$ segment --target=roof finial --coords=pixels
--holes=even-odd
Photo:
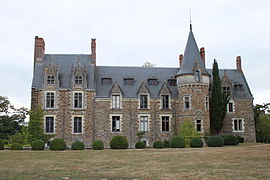
[[[191,10],[189,8],[190,18],[190,31],[192,31],[192,27],[191,14]]]

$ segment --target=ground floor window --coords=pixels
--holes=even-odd
[[[233,131],[238,132],[240,132],[244,131],[244,124],[243,119],[233,119]]]
[[[112,116],[112,132],[120,132],[120,116]]]
[[[73,133],[82,133],[82,117],[74,117],[73,122]]]
[[[169,130],[169,116],[162,116],[162,120],[161,118],[162,124],[162,132],[168,132]]]
[[[195,121],[195,127],[198,132],[202,132],[202,120],[198,119]]]
[[[45,120],[45,133],[54,133],[54,117],[46,117]]]
[[[140,116],[140,131],[146,132],[147,130],[148,132],[148,116]]]

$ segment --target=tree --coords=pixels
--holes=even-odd
[[[225,94],[222,89],[221,85],[221,81],[219,75],[219,69],[216,60],[214,60],[213,67],[212,75],[213,77],[213,82],[211,92],[212,90],[212,96],[210,100],[210,123],[212,134],[219,134],[219,133],[223,126],[223,122],[226,115],[227,109],[228,108],[226,108],[229,101],[229,95]]]
[[[256,104],[256,106],[254,108],[254,116],[256,132],[256,138],[258,142],[265,142],[270,141],[270,107],[269,109],[270,103],[265,103],[267,104],[259,105],[261,104]]]
[[[188,145],[189,145],[190,141],[190,138],[196,137],[200,137],[200,133],[196,130],[193,123],[189,120],[184,120],[183,124],[181,126],[179,131],[179,135],[183,137],[185,140],[185,144]]]
[[[147,68],[151,67],[151,68],[157,65],[155,65],[155,64],[147,61],[147,63],[146,61],[143,65],[143,67],[149,67]]]

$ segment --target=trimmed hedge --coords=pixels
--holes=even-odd
[[[17,143],[13,143],[11,146],[11,150],[22,150],[23,148],[23,146],[21,144]]]
[[[220,136],[211,136],[207,139],[206,144],[210,147],[222,147],[224,145],[224,141],[222,137]]]
[[[225,136],[224,137],[224,145],[238,145],[238,138],[235,136],[231,135],[227,135]]]
[[[161,141],[155,141],[153,144],[153,148],[164,148],[164,143]]]
[[[128,142],[126,138],[127,137],[121,136],[114,136],[110,142],[110,148],[113,149],[127,149],[128,147]]]
[[[83,142],[75,141],[77,142],[73,142],[71,146],[71,149],[74,150],[81,150],[85,149],[85,146]]]
[[[164,146],[165,148],[169,148],[170,146],[170,142],[168,140],[164,140],[163,144],[164,142]]]
[[[57,138],[55,139],[53,139],[50,144],[50,150],[66,150],[66,144],[64,140],[65,139]]]
[[[184,148],[185,146],[185,141],[183,137],[181,136],[175,136],[171,139],[170,144],[171,148]]]
[[[190,142],[190,147],[195,148],[199,148],[203,147],[203,142],[201,138],[199,138],[195,137],[197,138],[192,138]]]
[[[93,142],[92,145],[92,149],[95,150],[103,150],[104,148],[104,146],[102,142],[103,141],[97,140]]]
[[[240,136],[237,136],[238,142],[240,143],[244,143],[244,138]]]
[[[36,140],[32,142],[31,145],[32,150],[44,150],[45,146],[45,144],[43,140]]]
[[[146,144],[143,142],[140,141],[135,144],[135,148],[139,149],[143,149],[146,148]]]

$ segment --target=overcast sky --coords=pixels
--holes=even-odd
[[[202,1],[178,0],[50,0],[43,1],[37,0],[11,0],[5,1],[1,0],[0,5],[0,83],[0,95],[9,97],[13,104],[30,108],[31,92],[31,85],[33,69],[34,39],[36,35],[44,38],[46,46],[45,53],[52,53],[71,54],[76,53],[89,55],[91,38],[97,38],[97,65],[117,65],[140,66],[146,61],[150,61],[160,67],[178,67],[178,54],[183,53],[187,41],[189,30],[189,11],[191,10],[194,35],[199,47],[205,47],[206,53],[207,69],[212,66],[213,58],[217,59],[220,68],[232,69],[236,67],[235,62],[236,55],[242,56],[242,66],[245,75],[255,99],[255,103],[263,103],[270,102],[270,83],[269,72],[270,66],[269,62],[270,54],[270,0],[264,0],[257,1],[251,0],[206,0]]]

